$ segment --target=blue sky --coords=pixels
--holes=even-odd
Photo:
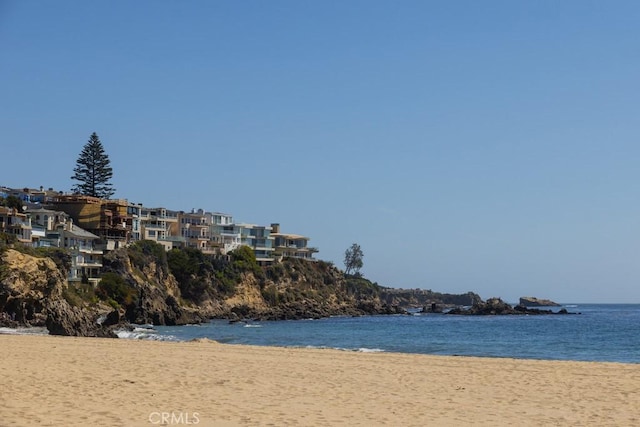
[[[321,258],[341,265],[345,248],[357,241],[365,253],[363,274],[381,285],[452,292],[477,291],[483,298],[498,296],[512,302],[527,294],[567,302],[640,302],[640,143],[640,3],[636,1],[275,1],[60,1],[0,1],[0,140],[4,159],[0,168],[0,186],[72,188],[72,168],[91,132],[97,132],[113,165],[116,197],[151,206],[187,210],[195,208],[232,213],[236,220],[261,224],[280,222],[283,231],[309,235]]]

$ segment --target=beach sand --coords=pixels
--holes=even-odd
[[[628,364],[431,356],[387,353],[361,353],[344,351],[224,345],[211,341],[189,342],[166,342],[39,336],[0,335],[0,426],[134,426],[179,425],[222,426],[247,425],[299,426],[356,425],[422,426],[477,425],[531,425],[640,426],[640,364]]]

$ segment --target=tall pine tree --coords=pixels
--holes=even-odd
[[[97,134],[94,131],[91,135],[87,143],[84,147],[76,162],[76,166],[74,169],[74,174],[71,178],[80,182],[72,188],[72,191],[78,193],[85,195],[108,199],[116,192],[109,181],[113,177],[113,173],[108,155],[106,154]]]

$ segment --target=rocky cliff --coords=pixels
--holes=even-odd
[[[69,286],[66,279],[66,272],[63,266],[55,263],[52,258],[41,256],[35,250],[33,254],[27,254],[11,249],[5,249],[0,252],[0,315],[0,325],[13,327],[20,326],[46,326],[51,334],[68,335],[114,337],[112,330],[97,322],[99,318],[112,310],[108,306],[95,305],[91,307],[87,305],[75,306],[69,303],[70,295]]]
[[[242,248],[227,256],[206,255],[196,250],[173,250],[166,253],[151,242],[140,242],[128,248],[111,252],[104,259],[104,271],[121,277],[134,296],[130,301],[121,303],[126,319],[134,323],[174,324],[193,323],[209,318],[224,318],[235,319],[248,318],[272,320],[327,317],[333,315],[351,315],[393,313],[403,311],[384,302],[379,297],[379,287],[364,279],[347,277],[329,263],[288,259],[268,267],[259,267],[252,252]]]
[[[205,307],[200,308],[183,300],[178,283],[173,275],[169,272],[163,248],[159,253],[153,246],[146,244],[138,245],[109,252],[103,259],[103,270],[105,274],[102,282],[97,289],[98,296],[110,303],[120,311],[123,318],[132,323],[140,324],[175,325],[201,322],[210,317],[210,311]],[[131,298],[124,297],[127,292]]]
[[[346,276],[329,262],[288,259],[267,267],[259,267],[250,248],[241,248],[226,256],[206,255],[195,249],[165,251],[161,245],[145,240],[104,255],[102,280],[97,287],[80,283],[69,285],[66,280],[68,263],[58,252],[56,256],[23,247],[22,253],[12,249],[3,249],[0,267],[0,322],[8,326],[23,325],[47,326],[51,334],[102,336],[112,336],[111,327],[124,323],[171,325],[202,322],[211,318],[276,320],[325,317],[335,315],[350,315],[406,313],[404,308],[433,304],[469,304],[481,298],[475,294],[454,295],[415,290],[395,290],[384,288],[361,277]]]

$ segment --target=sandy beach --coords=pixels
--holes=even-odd
[[[546,361],[436,356],[224,345],[210,341],[190,342],[164,342],[37,336],[0,335],[1,363],[0,426],[133,426],[178,425],[222,426],[245,425],[296,425],[315,426],[338,425],[444,425],[544,425],[625,426],[640,425],[640,364]]]

